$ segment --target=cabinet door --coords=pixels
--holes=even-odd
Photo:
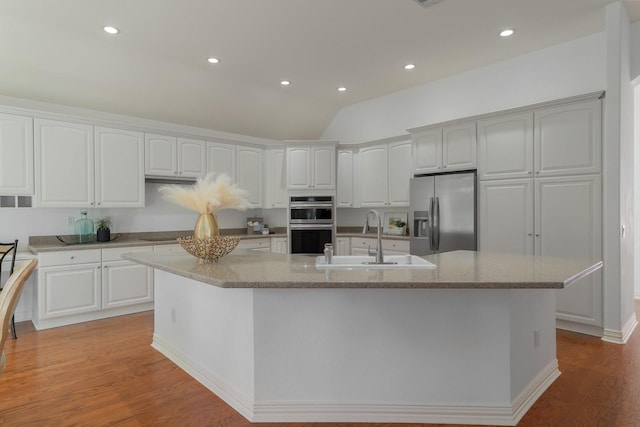
[[[183,177],[197,178],[205,176],[206,171],[206,146],[204,141],[194,140],[182,138],[177,139],[178,155],[177,159],[178,165],[178,176]]]
[[[159,176],[176,176],[178,172],[177,157],[177,138],[168,136],[149,134],[145,134],[145,174]]]
[[[238,186],[248,192],[248,200],[254,208],[262,206],[262,195],[263,179],[262,175],[263,155],[263,150],[256,148],[239,146],[237,149],[237,174]]]
[[[581,176],[537,179],[535,186],[536,214],[535,224],[536,242],[536,255],[602,260],[601,175]],[[563,320],[600,327],[602,326],[602,272],[598,270],[567,288],[558,291],[556,302],[557,318]]]
[[[34,184],[33,180],[34,168],[33,163],[34,159],[33,144],[33,121],[31,117],[20,116],[5,114],[0,114],[0,195],[32,195],[34,191]]]
[[[145,266],[128,261],[115,261],[103,263],[102,274],[102,307],[105,309],[138,304],[153,301],[153,269]]]
[[[336,243],[334,248],[335,252],[335,255],[344,256],[351,255],[350,238],[346,237],[339,237],[337,238],[336,239]]]
[[[412,147],[410,141],[389,144],[388,149],[388,206],[409,206],[409,192],[410,178],[412,177],[411,168],[411,159]]]
[[[480,180],[495,179],[528,178],[532,176],[533,168],[533,113],[525,112],[479,121],[477,125],[478,141],[479,148],[478,153],[478,176]]]
[[[285,167],[285,153],[284,149],[272,149],[267,151],[266,156],[266,173],[267,177],[266,182],[266,190],[265,199],[267,207],[276,208],[287,208],[287,202],[286,172]]]
[[[94,203],[94,152],[93,127],[88,125],[41,119],[34,119],[36,198],[35,205],[39,207],[92,207]]]
[[[95,127],[95,173],[96,185],[95,192],[97,207],[143,207],[145,202],[144,163],[144,139],[142,133],[116,129]]]
[[[387,206],[388,202],[388,178],[387,155],[387,145],[370,147],[361,149],[358,155],[358,177],[359,189],[360,205],[364,207],[375,206]]]
[[[476,122],[470,122],[444,127],[442,133],[443,142],[442,145],[442,165],[444,170],[457,170],[474,169],[476,166]]]
[[[311,147],[312,171],[311,184],[313,189],[335,189],[336,176],[335,157],[335,147]]]
[[[230,176],[233,182],[236,182],[237,177],[236,174],[236,147],[232,145],[211,142],[207,142],[207,173],[225,173]]]
[[[41,318],[52,318],[96,311],[101,310],[101,287],[100,264],[81,264],[75,265],[40,268],[38,274],[38,305]]]
[[[478,247],[480,251],[486,251],[502,253],[509,253],[523,255],[533,255],[534,249],[533,228],[534,196],[532,179],[516,179],[512,180],[484,181],[479,183],[478,236]]]
[[[288,252],[288,248],[287,239],[283,237],[281,238],[277,238],[273,237],[270,242],[271,248],[271,252],[274,253],[287,254]]]
[[[415,174],[431,173],[441,171],[442,167],[442,128],[435,128],[418,132],[412,135],[413,151],[413,168]]]
[[[347,149],[338,150],[337,169],[337,207],[350,207],[354,206],[354,155],[353,150]]]
[[[548,108],[534,112],[535,122],[534,136],[535,140],[535,166],[536,176],[550,176],[601,173],[601,165],[602,139],[601,132],[601,100]]]
[[[311,188],[311,152],[310,147],[292,147],[287,149],[286,169],[287,171],[287,184],[289,189],[307,189]]]

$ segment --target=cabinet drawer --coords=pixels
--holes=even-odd
[[[125,253],[138,252],[149,252],[153,251],[153,246],[138,246],[134,247],[126,247],[114,248],[102,249],[102,262],[117,261],[123,260],[124,259],[120,256]]]
[[[236,248],[243,249],[261,249],[266,248],[270,250],[270,238],[253,238],[249,239],[241,239]]]
[[[388,250],[399,251],[409,253],[410,247],[409,241],[390,239],[382,239],[382,245],[383,249]]]
[[[90,263],[101,263],[101,249],[93,249],[91,250],[64,251],[43,253],[39,254],[39,263],[40,267],[63,265],[68,265]]]
[[[351,249],[361,248],[368,249],[366,248],[370,247],[375,250],[377,243],[376,239],[368,238],[356,238],[352,237],[351,240]]]

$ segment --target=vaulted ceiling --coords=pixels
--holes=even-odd
[[[604,7],[614,0],[441,0],[426,8],[412,0],[0,0],[0,94],[277,140],[318,138],[341,107],[404,89],[604,30]],[[640,1],[625,2],[633,22],[640,18]],[[516,30],[514,36],[501,38],[497,33],[507,26]],[[120,28],[120,33],[112,36],[103,31],[105,24]],[[209,56],[221,59],[217,65],[206,62]],[[415,64],[413,71],[402,68],[409,63]],[[291,84],[283,87],[280,81],[289,80]]]

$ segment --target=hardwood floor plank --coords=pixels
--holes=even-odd
[[[19,340],[10,340],[5,347],[7,366],[0,378],[0,426],[193,426],[244,427],[252,425],[220,399],[151,347],[153,328],[153,313],[147,312],[36,332],[29,322],[18,323]],[[592,426],[623,427],[640,426],[640,332],[636,330],[626,346],[606,343],[596,338],[558,330],[557,336],[558,359],[562,374],[533,406],[519,423],[519,427],[588,427]],[[416,427],[424,424],[289,423],[289,427],[336,426]],[[260,423],[259,427],[274,427],[284,425],[279,423]],[[640,302],[636,301],[636,312],[640,312]]]

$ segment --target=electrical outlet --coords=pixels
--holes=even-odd
[[[68,216],[67,219],[67,225],[72,226],[75,224],[75,218],[72,216]]]
[[[540,343],[540,331],[536,329],[535,331],[534,329],[534,348],[538,348]]]
[[[174,323],[176,322],[176,312],[175,308],[171,308],[171,322]]]

